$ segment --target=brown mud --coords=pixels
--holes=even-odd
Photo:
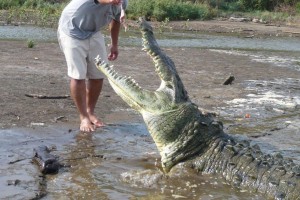
[[[1,107],[0,118],[0,127],[4,128],[13,127],[25,127],[35,123],[53,124],[62,122],[71,123],[78,123],[77,111],[71,99],[62,97],[69,96],[69,86],[64,57],[57,43],[40,42],[33,48],[28,48],[25,41],[14,41],[0,40],[1,64],[2,72],[0,76],[1,94],[0,103]],[[282,73],[291,78],[300,76],[291,70],[280,68],[275,69],[264,64],[258,63],[253,64],[251,60],[245,59],[238,56],[221,55],[217,53],[206,50],[194,48],[164,48],[165,52],[173,59],[186,88],[192,99],[202,107],[209,109],[219,106],[223,101],[238,97],[244,90],[239,84],[245,80],[266,79],[275,78]],[[132,76],[142,85],[152,89],[158,88],[159,81],[154,71],[152,62],[144,52],[138,47],[129,47],[121,46],[119,59],[113,63],[121,73]],[[182,22],[170,22],[169,26],[176,27],[181,30],[187,28],[204,32],[212,32],[217,33],[227,31],[231,33],[238,33],[253,30],[257,36],[274,36],[279,33],[286,33],[290,34],[300,32],[300,28],[284,26],[267,26],[263,24],[234,22],[211,21],[209,22],[191,22],[187,25]],[[112,120],[141,120],[139,116],[125,112],[129,108],[120,98],[116,96],[106,80],[96,111],[100,118],[107,122],[111,121],[110,117],[113,112],[127,113],[115,115],[118,119]],[[225,86],[221,84],[229,74],[236,75],[235,85]],[[33,98],[29,95],[42,95],[46,98]],[[129,26],[135,26],[134,22],[130,21]],[[154,22],[153,26],[158,27]]]

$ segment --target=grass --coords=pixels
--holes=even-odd
[[[195,20],[203,20],[210,19],[214,17],[214,15],[211,8],[205,4],[194,4],[190,2],[174,0],[146,0],[148,1],[140,0],[130,0],[127,13],[129,19],[136,19],[141,16],[145,17],[146,19],[158,21],[164,21],[167,17],[170,21],[179,20],[188,20],[186,19]]]
[[[0,5],[0,14],[1,20],[8,24],[15,23],[13,24],[20,23],[32,24],[40,26],[54,27],[57,26],[58,21],[61,13],[63,9],[67,3],[66,1],[58,1],[61,3],[55,3],[55,0],[1,0]]]
[[[29,48],[33,48],[35,46],[35,42],[32,40],[27,40],[27,47]]]
[[[231,16],[241,17],[256,18],[260,19],[261,21],[283,23],[290,25],[300,24],[300,2],[295,5],[297,6],[282,6],[277,8],[276,12],[264,11],[249,11],[239,3],[241,1],[234,1],[218,0],[218,2],[224,2],[218,6],[211,1],[196,1],[199,2],[211,2],[209,3],[190,3],[193,1],[181,0],[129,0],[129,3],[127,11],[127,18],[134,20],[142,16],[149,20],[162,22],[162,26],[166,26],[167,22],[178,20],[184,21],[195,20],[209,20],[214,18],[223,17],[227,18]],[[49,27],[56,27],[61,13],[63,9],[70,0],[0,0],[0,19],[8,24],[23,23]]]

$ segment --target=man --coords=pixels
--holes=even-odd
[[[68,76],[71,78],[70,83],[70,88],[71,96],[78,110],[80,117],[80,130],[84,132],[92,132],[98,127],[105,126],[94,113],[95,107],[102,89],[104,75],[97,69],[94,63],[94,59],[98,55],[107,62],[117,59],[118,55],[118,40],[120,27],[120,23],[125,19],[124,10],[128,4],[127,0],[72,0],[64,9],[59,20],[58,35],[58,40],[61,48],[64,53],[68,68]],[[111,39],[111,43],[109,55],[107,55],[104,38],[100,31],[104,27],[109,24],[110,25]]]

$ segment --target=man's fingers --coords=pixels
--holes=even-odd
[[[117,58],[117,54],[113,53],[109,55],[108,60],[112,61],[116,59]]]
[[[111,3],[117,5],[122,3],[122,1],[120,0],[112,0]]]

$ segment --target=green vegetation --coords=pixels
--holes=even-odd
[[[238,16],[259,17],[257,18],[264,17],[265,19],[284,20],[296,16],[299,18],[300,12],[300,4],[299,0],[234,0],[146,0],[148,1],[140,0],[129,0],[128,17],[131,19],[135,19],[140,16],[143,16],[150,20],[164,21],[167,17],[170,21],[177,20],[202,20],[211,19],[215,17],[222,16],[226,17],[232,15]]]
[[[3,10],[0,14],[1,20],[6,20],[6,23],[21,22],[29,23],[37,25],[46,26],[56,26],[60,15],[62,10],[65,6],[69,0],[0,0],[0,10]]]
[[[35,42],[32,40],[27,40],[27,47],[29,48],[33,48],[35,46]]]
[[[0,3],[0,9],[5,10],[11,9],[14,8],[19,8],[36,9],[43,9],[47,8],[51,9],[60,7],[66,5],[64,4],[68,2],[68,0],[1,0]]]
[[[129,0],[129,5],[127,11],[127,17],[130,19],[136,19],[141,16],[142,16],[150,20],[162,21],[160,22],[179,20],[206,20],[218,17],[227,17],[232,16],[241,17],[258,18],[264,21],[280,21],[285,22],[300,21],[300,4],[299,0]],[[64,7],[71,0],[0,0],[0,17],[9,23],[18,22],[25,22],[39,25],[56,26],[61,12]]]
[[[207,19],[211,19],[213,16],[213,12],[210,11],[210,7],[206,4],[202,4],[194,3],[188,1],[168,0],[130,0],[128,10],[128,18],[132,19],[136,19],[140,16],[144,16],[145,18],[159,21],[163,21],[167,18],[170,20],[177,20],[198,19],[203,20]]]
[[[296,9],[296,11],[299,15],[300,13],[300,2],[296,3],[296,7],[295,5]]]

